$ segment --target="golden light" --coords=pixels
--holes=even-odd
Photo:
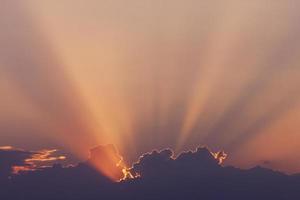
[[[215,153],[211,152],[211,153],[216,160],[218,160],[218,164],[221,165],[225,159],[226,159],[228,155],[223,151],[220,151]]]
[[[12,150],[14,148],[11,146],[0,146],[0,150]]]
[[[168,0],[163,2],[134,0],[129,2],[115,0],[92,1],[74,0],[70,8],[70,1],[32,0],[17,1],[5,0],[0,9],[0,85],[1,102],[0,107],[0,124],[6,139],[22,137],[24,145],[39,148],[40,145],[62,147],[82,160],[86,159],[90,147],[103,144],[113,144],[118,148],[124,160],[115,149],[101,150],[93,149],[91,153],[91,165],[113,180],[132,177],[125,163],[132,163],[143,153],[153,149],[169,147],[179,152],[202,144],[217,149],[223,149],[230,154],[229,163],[242,160],[239,150],[250,152],[255,149],[255,143],[263,144],[275,141],[278,147],[285,135],[284,129],[289,126],[276,121],[294,108],[299,100],[299,40],[300,31],[297,25],[300,17],[296,6],[291,6],[286,2],[277,2],[271,5],[267,0],[240,1],[232,0],[224,2],[191,0],[187,3],[179,0]],[[288,154],[293,154],[300,141],[298,135],[293,135],[295,145],[291,147],[285,143],[284,148],[287,153],[277,157],[279,151],[275,148],[267,155],[271,158],[281,159]],[[50,157],[51,152],[46,151],[31,159],[27,162],[65,160],[64,156]],[[280,128],[268,140],[264,133],[276,122]],[[213,154],[221,162],[227,157],[224,152]],[[299,127],[298,123],[293,123],[293,133]],[[291,118],[300,119],[294,113]],[[9,145],[0,148],[10,150]],[[293,165],[298,169],[299,165]]]
[[[114,146],[115,145],[102,145],[104,146],[99,146],[92,149],[91,149],[90,153],[91,153],[88,163],[95,168],[101,173],[109,178],[113,181],[117,181],[122,180],[128,178],[133,178],[131,174],[128,171],[122,157]]]

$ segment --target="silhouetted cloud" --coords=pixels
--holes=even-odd
[[[190,176],[188,175],[196,176],[200,171],[205,172],[212,169],[221,167],[221,160],[226,158],[226,154],[222,151],[215,153],[211,152],[205,147],[199,147],[194,151],[183,152],[179,156],[175,158],[172,150],[167,149],[160,151],[156,150],[150,153],[145,154],[141,156],[138,162],[134,164],[131,170],[132,174],[140,176],[143,178],[158,178],[182,176]]]
[[[10,175],[15,174],[17,174],[24,171],[33,171],[39,169],[48,165],[56,161],[62,160],[66,159],[66,157],[61,155],[54,155],[57,150],[50,150],[32,151],[28,151],[21,149],[14,148],[9,146],[2,146],[4,147],[0,147],[0,178],[5,179],[7,179]]]
[[[132,174],[139,175],[137,178],[124,180],[119,182],[114,182],[104,174],[100,173],[94,166],[91,166],[91,161],[103,162],[103,165],[108,165],[113,166],[113,162],[117,161],[119,162],[121,158],[113,145],[105,145],[92,149],[91,157],[88,161],[72,166],[64,167],[58,164],[35,171],[29,171],[16,175],[12,175],[11,179],[1,180],[0,184],[2,187],[0,194],[7,199],[15,200],[22,199],[29,199],[33,200],[38,199],[55,199],[59,200],[66,199],[96,199],[122,199],[126,200],[135,199],[154,199],[159,200],[172,199],[176,200],[187,199],[224,199],[233,200],[244,199],[248,200],[253,199],[263,200],[267,199],[278,200],[295,200],[300,198],[300,175],[287,175],[264,168],[260,167],[256,167],[248,170],[243,170],[232,167],[224,167],[219,164],[219,158],[225,156],[224,152],[213,153],[204,147],[197,148],[195,151],[184,152],[176,157],[171,149],[157,150],[142,155],[130,170]],[[35,157],[33,152],[8,148],[0,148],[0,161],[6,160],[10,165],[26,165],[25,159]],[[116,155],[116,159],[112,160]]]
[[[0,147],[0,179],[7,179],[8,177],[12,172],[12,167],[15,166],[27,166],[26,162],[25,160],[30,158],[34,155],[33,154],[32,152],[15,149],[11,148],[8,146],[4,147]]]

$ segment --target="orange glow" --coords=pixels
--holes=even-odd
[[[32,171],[36,170],[30,166],[13,166],[12,169],[12,174],[16,174],[15,175],[20,173],[21,172]]]
[[[54,153],[58,151],[55,149],[52,150],[42,150],[33,155],[32,158],[26,159],[25,162],[27,163],[44,162],[57,161],[61,160],[65,160],[67,158],[64,156],[60,156],[56,157],[54,156],[50,156]]]
[[[136,175],[137,176],[133,176],[131,172],[130,173],[130,169],[126,168],[123,168],[122,170],[123,176],[124,177],[120,179],[120,181],[125,180],[132,179],[140,177]]]
[[[55,149],[51,149],[53,150],[44,150],[33,152],[28,151],[31,155],[31,157],[24,160],[24,165],[17,165],[12,167],[12,172],[13,174],[17,174],[21,172],[32,171],[34,171],[40,168],[46,167],[50,165],[48,164],[51,163],[58,161],[61,161],[66,159],[66,156],[61,156],[63,155],[57,156],[52,155],[58,151]],[[6,150],[12,150],[16,148],[12,147],[10,148],[3,148]],[[19,150],[22,151],[24,150]]]
[[[130,179],[138,178],[139,176],[137,175],[133,176],[129,169],[124,162],[123,157],[119,155],[118,151],[117,150],[114,146],[115,145],[102,145],[104,146],[99,146],[92,149],[89,161],[89,164],[96,168],[101,173],[109,178],[113,181],[120,181]]]
[[[223,161],[227,158],[227,154],[223,151],[220,151],[215,153],[211,152],[211,153],[214,157],[217,161],[218,159],[218,163],[219,165],[223,163]]]
[[[89,161],[89,164],[96,168],[101,173],[109,178],[114,181],[117,181],[123,178],[124,174],[123,173],[123,169],[125,168],[125,164],[123,162],[123,158],[119,155],[117,151],[113,145],[107,145],[105,146],[101,146],[94,148],[90,151],[91,153]]]
[[[0,150],[12,150],[14,148],[11,146],[0,146]]]

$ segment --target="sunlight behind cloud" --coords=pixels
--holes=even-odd
[[[231,155],[229,162],[244,164],[240,155],[250,155],[256,144],[265,144],[271,141],[279,145],[279,138],[285,138],[287,125],[281,122],[286,121],[285,116],[294,109],[298,110],[300,75],[299,58],[300,43],[298,23],[300,16],[298,10],[299,2],[293,0],[270,2],[265,0],[243,1],[234,0],[226,1],[205,1],[191,0],[183,2],[178,0],[156,1],[146,1],[134,0],[127,1],[107,0],[95,1],[71,0],[49,1],[28,0],[20,1],[0,0],[4,7],[0,7],[0,84],[0,93],[4,97],[1,103],[0,125],[7,133],[5,143],[20,135],[26,138],[41,136],[41,144],[62,146],[80,158],[86,156],[89,148],[94,145],[111,143],[116,145],[124,159],[129,163],[142,153],[157,148],[172,147],[178,152],[203,144],[218,149],[223,149]],[[279,160],[288,154],[293,154],[299,135],[294,135],[295,143],[292,148],[286,145],[269,153],[267,157]],[[250,165],[260,161],[260,156],[254,156],[245,164]],[[272,135],[267,131],[275,125],[279,127]],[[38,143],[24,140],[26,146],[34,146]],[[283,149],[287,153],[281,156],[274,156]],[[35,133],[29,127],[38,123]],[[292,168],[300,169],[298,163],[294,163]],[[299,124],[293,123],[294,130],[298,130]],[[106,173],[107,169],[100,169]]]

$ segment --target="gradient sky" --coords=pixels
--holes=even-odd
[[[89,148],[99,144],[114,143],[128,162],[136,159],[140,154],[156,148],[172,147],[177,152],[205,145],[214,150],[224,149],[229,155],[225,164],[231,164],[242,167],[248,167],[259,164],[289,172],[300,172],[300,166],[300,59],[299,0],[280,0],[276,1],[260,0],[244,1],[240,0],[218,1],[190,0],[186,1],[176,0],[127,0],[0,0],[0,146],[9,145],[30,149],[50,148],[55,147],[72,153],[81,158],[87,154]]]

